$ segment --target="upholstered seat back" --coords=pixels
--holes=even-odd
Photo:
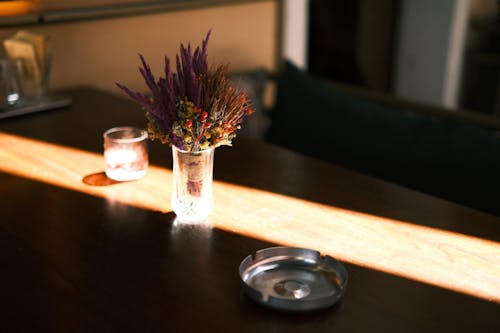
[[[465,205],[492,213],[500,216],[500,132],[467,122],[422,112],[416,109],[395,108],[362,96],[346,92],[334,86],[300,71],[287,63],[278,81],[276,102],[268,135],[268,141],[317,158]]]

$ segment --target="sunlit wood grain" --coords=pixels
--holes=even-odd
[[[209,221],[213,226],[225,230],[282,244],[312,248],[346,261],[494,301],[500,302],[500,243],[441,230],[351,211],[259,190],[215,181],[214,186],[215,205]],[[138,181],[121,183],[108,186],[89,186],[81,180],[87,175],[103,171],[104,163],[102,155],[36,141],[0,132],[0,170],[7,173],[122,202],[143,208],[166,212],[170,212],[170,195],[172,184],[172,172],[166,168],[151,166],[146,177]]]

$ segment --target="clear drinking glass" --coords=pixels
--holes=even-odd
[[[173,183],[172,206],[179,222],[190,223],[202,222],[207,219],[212,207],[212,193],[214,148],[212,148],[198,152],[191,152],[180,150],[176,147],[172,145],[173,161]]]
[[[10,62],[6,59],[0,59],[0,109],[5,109],[14,105],[20,100],[21,94],[17,80],[16,73],[12,67]]]
[[[106,164],[106,175],[110,178],[119,181],[126,181],[135,180],[145,176],[148,166],[147,131],[133,127],[116,127],[108,130],[104,133],[104,156]]]

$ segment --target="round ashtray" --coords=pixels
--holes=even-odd
[[[335,304],[341,297],[345,290],[348,277],[347,272],[343,264],[329,256],[321,256],[318,251],[301,248],[279,247],[273,247],[257,251],[254,255],[247,256],[240,264],[239,273],[244,285],[245,293],[252,299],[266,306],[277,309],[296,311],[306,311],[326,308]]]

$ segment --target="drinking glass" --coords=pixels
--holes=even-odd
[[[6,109],[14,105],[19,102],[21,95],[15,71],[13,69],[8,59],[0,59],[0,109]]]
[[[106,164],[105,172],[108,177],[114,180],[121,181],[126,181],[135,180],[145,176],[148,166],[147,133],[145,130],[128,126],[110,128],[104,134],[104,156]]]

